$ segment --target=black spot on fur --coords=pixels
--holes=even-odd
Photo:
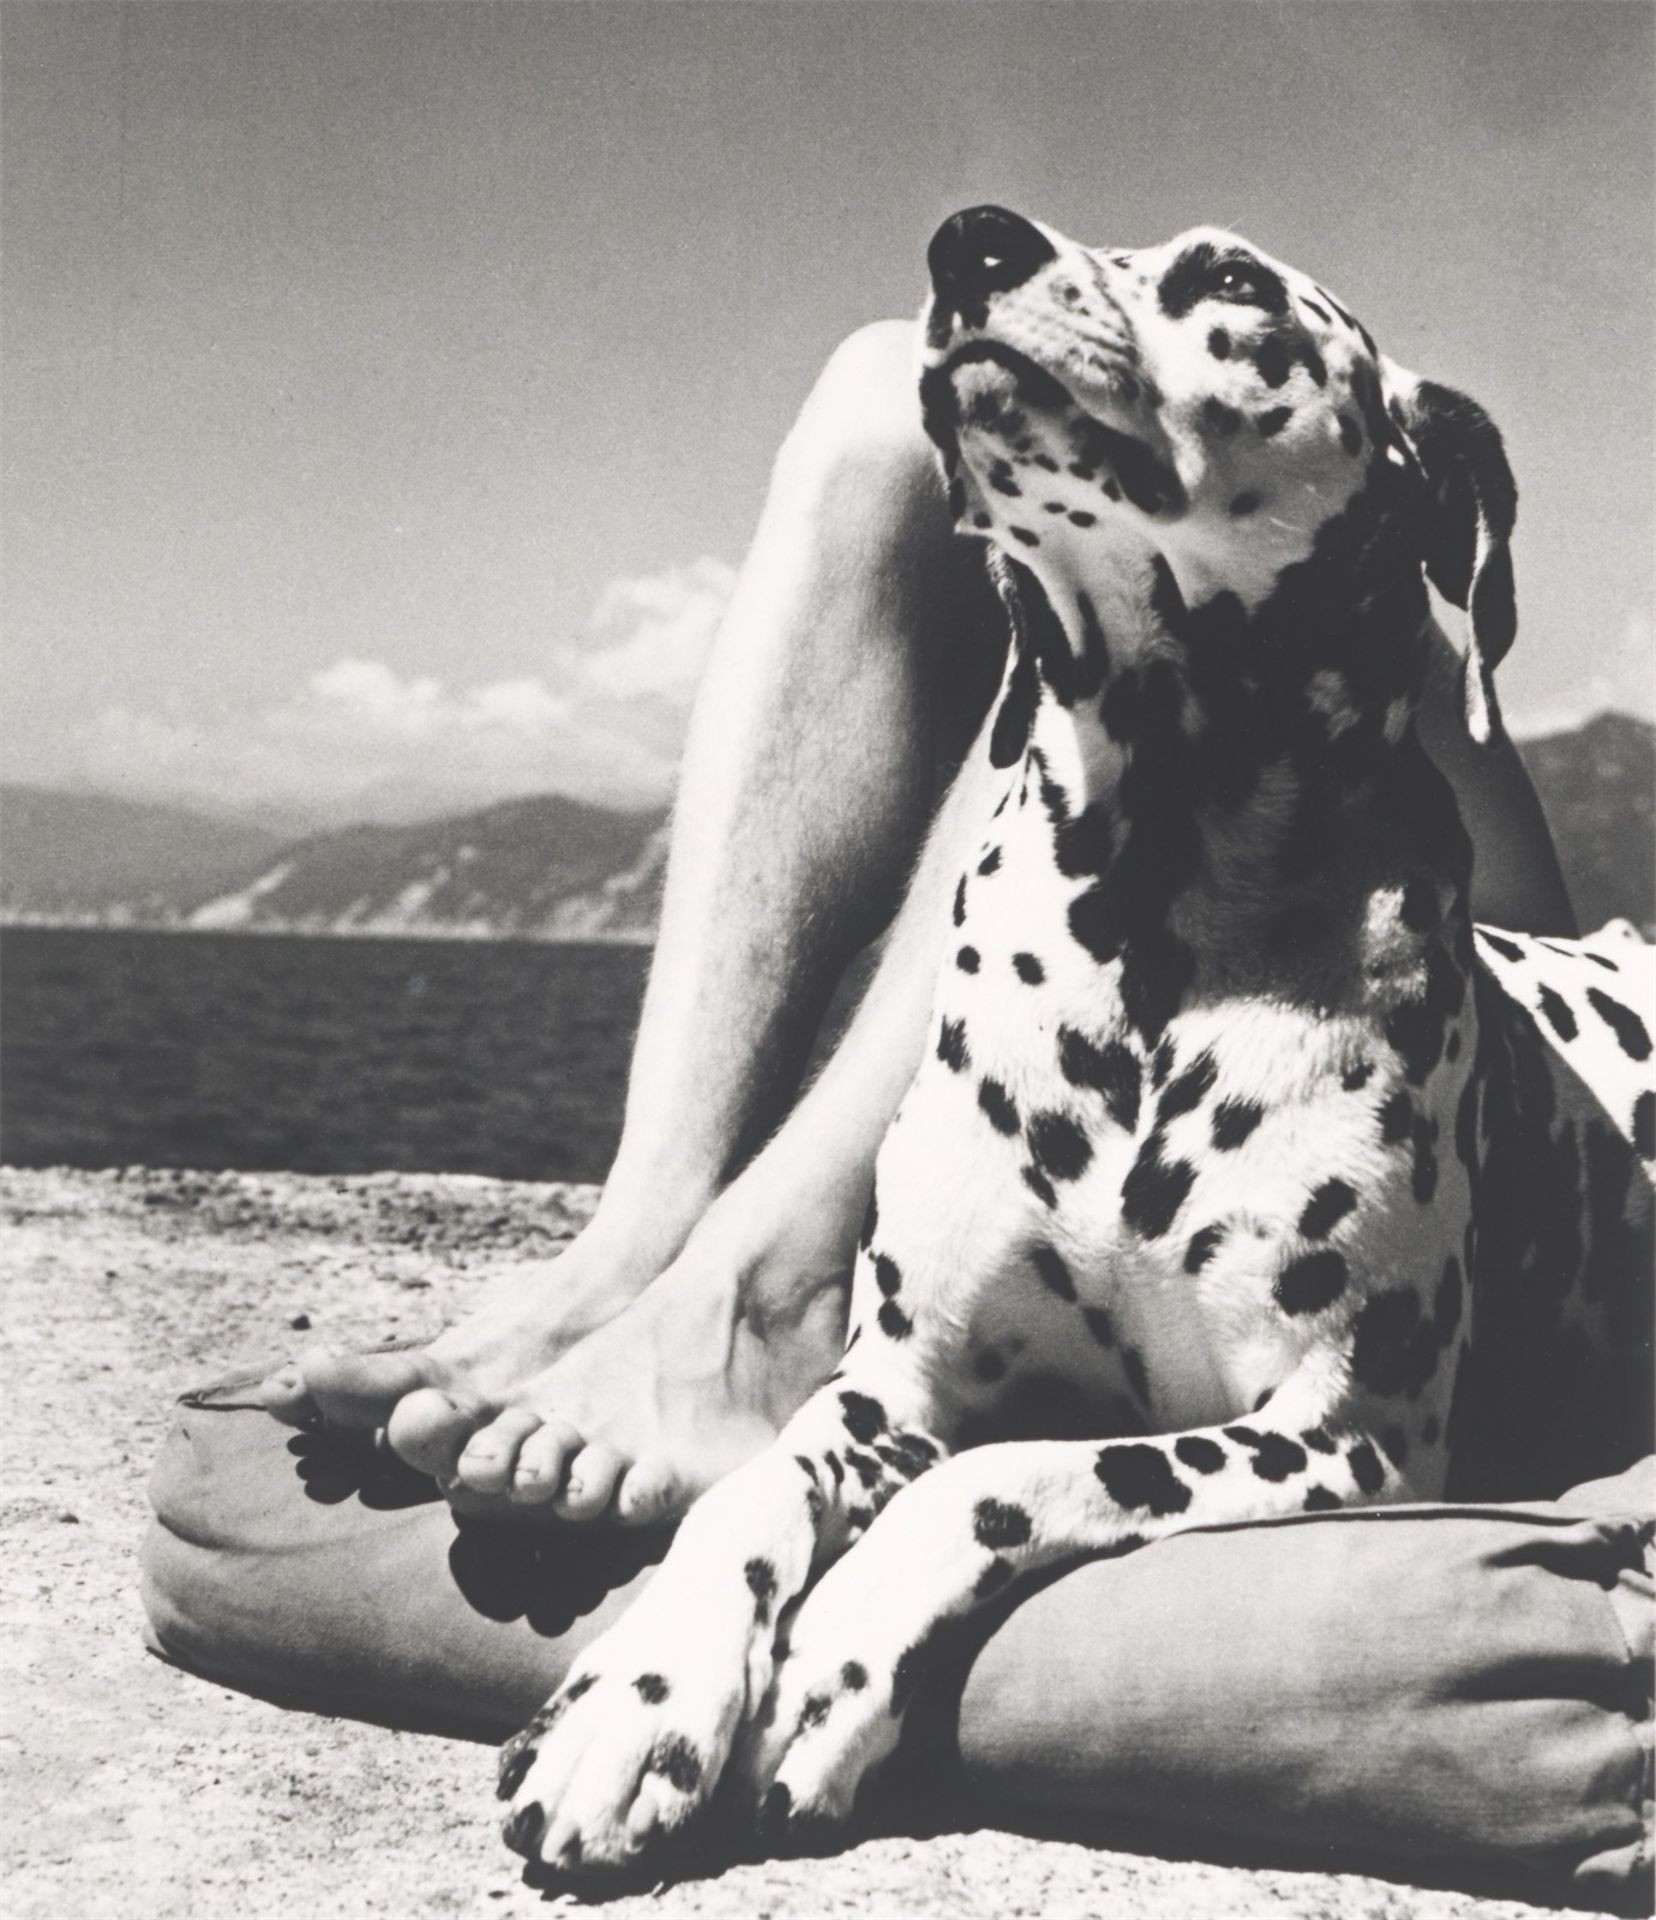
[[[1437,890],[1432,881],[1424,875],[1415,875],[1408,880],[1403,889],[1400,907],[1400,916],[1406,928],[1414,932],[1423,934],[1431,931],[1438,923],[1440,917]]]
[[[647,1704],[659,1704],[668,1697],[670,1690],[668,1683],[662,1675],[653,1672],[640,1675],[632,1682],[634,1688]]]
[[[1338,1299],[1347,1286],[1349,1276],[1346,1261],[1337,1251],[1326,1249],[1295,1258],[1285,1266],[1273,1284],[1273,1294],[1285,1313],[1297,1315],[1321,1311]]]
[[[1478,935],[1490,949],[1509,962],[1518,962],[1524,959],[1524,951],[1519,945],[1481,926],[1476,929]]]
[[[906,1339],[912,1332],[912,1322],[893,1300],[883,1302],[877,1315],[877,1323],[882,1331],[893,1340]]]
[[[1589,1003],[1613,1032],[1623,1052],[1632,1060],[1641,1061],[1649,1057],[1651,1052],[1651,1040],[1645,1024],[1635,1011],[1594,986],[1588,988],[1586,996]]]
[[[1026,984],[1033,985],[1040,985],[1045,980],[1045,969],[1036,955],[1026,952],[1017,952],[1012,957],[1012,965],[1020,980]]]
[[[1051,1183],[1043,1173],[1032,1164],[1026,1164],[1020,1170],[1021,1176],[1025,1183],[1047,1207],[1055,1209],[1057,1205],[1057,1194]]]
[[[644,1771],[662,1776],[678,1792],[686,1794],[694,1792],[702,1781],[703,1762],[695,1747],[683,1735],[673,1735],[658,1741],[652,1749]]]
[[[966,879],[963,874],[958,881],[953,904],[953,922],[957,927],[962,925],[965,919]]]
[[[760,1624],[768,1624],[770,1617],[771,1609],[777,1590],[775,1567],[769,1559],[756,1557],[747,1562],[743,1572],[754,1601],[755,1617]]]
[[[1054,1111],[1044,1111],[1031,1115],[1026,1132],[1030,1153],[1038,1168],[1051,1179],[1065,1181],[1076,1179],[1092,1161],[1092,1147],[1084,1131],[1067,1115]]]
[[[1189,1162],[1181,1159],[1168,1164],[1162,1156],[1166,1136],[1154,1131],[1145,1140],[1122,1186],[1122,1218],[1142,1239],[1157,1239],[1168,1231],[1194,1184],[1194,1170]]]
[[[1162,1449],[1149,1444],[1128,1443],[1106,1446],[1098,1453],[1094,1471],[1112,1499],[1122,1507],[1143,1511],[1159,1517],[1186,1511],[1192,1499],[1188,1488],[1176,1477]]]
[[[888,1298],[896,1294],[901,1287],[902,1275],[897,1262],[887,1254],[881,1253],[873,1258],[873,1267],[876,1281],[882,1295]]]
[[[1074,1280],[1062,1258],[1054,1248],[1044,1243],[1039,1243],[1031,1249],[1031,1261],[1044,1285],[1061,1300],[1072,1303],[1078,1298]]]
[[[1343,1180],[1333,1179],[1320,1185],[1307,1202],[1299,1221],[1299,1234],[1309,1239],[1326,1239],[1339,1222],[1356,1207],[1357,1197],[1353,1189]]]
[[[1316,385],[1320,387],[1326,386],[1327,376],[1326,365],[1316,348],[1307,341],[1301,345],[1299,357]]]
[[[978,1104],[995,1129],[1006,1136],[1016,1135],[1020,1129],[1020,1121],[1016,1106],[1007,1090],[997,1081],[986,1077],[980,1082],[978,1090]]]
[[[856,1441],[866,1446],[887,1430],[888,1422],[885,1410],[878,1399],[848,1389],[838,1395],[846,1429]]]
[[[978,874],[986,877],[995,873],[1001,865],[1002,855],[1001,849],[997,846],[991,848],[979,862],[977,869]]]
[[[1227,1099],[1217,1103],[1212,1115],[1211,1132],[1214,1148],[1221,1150],[1232,1150],[1240,1146],[1252,1133],[1263,1118],[1263,1108],[1256,1102]]]
[[[1141,1070],[1137,1057],[1120,1041],[1108,1041],[1101,1049],[1072,1027],[1059,1028],[1059,1062],[1064,1076],[1073,1085],[1102,1093],[1108,1113],[1115,1122],[1129,1132],[1136,1128],[1140,1106]]]
[[[1402,1059],[1406,1078],[1414,1086],[1422,1086],[1441,1057],[1444,1040],[1444,1015],[1428,1002],[1404,1003],[1393,1009],[1384,1022],[1386,1037]]]
[[[1227,1438],[1250,1449],[1252,1469],[1257,1476],[1269,1482],[1278,1483],[1285,1480],[1292,1474],[1303,1471],[1307,1464],[1307,1455],[1302,1447],[1285,1436],[1271,1431],[1260,1432],[1244,1426],[1227,1426],[1222,1430]]]
[[[1332,317],[1321,305],[1307,297],[1301,296],[1301,303],[1304,308],[1326,324],[1332,324]]]
[[[1215,359],[1224,360],[1230,356],[1232,345],[1228,332],[1223,327],[1215,327],[1210,330],[1207,339],[1208,350]]]
[[[1656,1158],[1656,1095],[1647,1089],[1639,1095],[1635,1103],[1631,1124],[1631,1138],[1635,1150],[1642,1159],[1649,1161]]]
[[[1172,1070],[1175,1059],[1174,1047],[1170,1040],[1164,1040],[1157,1047],[1151,1059],[1151,1084],[1153,1089],[1160,1089],[1166,1082]]]
[[[1576,1039],[1578,1032],[1578,1024],[1570,1007],[1552,987],[1543,984],[1539,990],[1538,1009],[1561,1039],[1567,1042]]]
[[[1342,1077],[1342,1087],[1349,1091],[1359,1091],[1366,1085],[1372,1074],[1372,1062],[1360,1061],[1346,1071]]]
[[[1105,1309],[1093,1306],[1082,1308],[1082,1317],[1092,1338],[1100,1347],[1108,1349],[1114,1345],[1115,1335],[1111,1317]]]
[[[1090,528],[1096,524],[1096,516],[1092,513],[1076,510],[1070,510],[1067,517],[1072,524],[1083,529]]]
[[[531,1800],[517,1810],[507,1819],[502,1828],[502,1837],[507,1847],[518,1854],[532,1858],[538,1849],[545,1831],[546,1815],[540,1802]]]
[[[1283,430],[1293,416],[1293,409],[1288,406],[1278,406],[1254,416],[1254,425],[1260,437],[1266,439],[1274,437]]]
[[[1235,434],[1243,423],[1240,411],[1211,396],[1204,404],[1202,411],[1203,422],[1212,431],[1222,437],[1229,437]]]
[[[1157,1130],[1163,1129],[1170,1120],[1193,1110],[1211,1089],[1217,1079],[1217,1067],[1212,1051],[1205,1051],[1163,1090],[1158,1100],[1155,1124]]]
[[[974,1510],[974,1536],[980,1545],[994,1551],[1020,1547],[1028,1543],[1032,1534],[1032,1523],[1028,1512],[1021,1506],[987,1498],[978,1502]]]
[[[1013,537],[1026,546],[1032,548],[1040,547],[1040,537],[1031,530],[1013,524],[1009,529]]]
[[[1174,1453],[1183,1464],[1205,1475],[1210,1475],[1221,1470],[1227,1462],[1224,1450],[1211,1440],[1197,1435],[1185,1435],[1174,1441]]]
[[[1411,1286],[1376,1292],[1364,1305],[1356,1318],[1352,1359],[1353,1373],[1359,1382],[1377,1395],[1416,1397],[1436,1371],[1439,1347],[1432,1322],[1422,1315],[1419,1296]]]
[[[1412,1099],[1406,1090],[1398,1089],[1389,1096],[1379,1109],[1380,1137],[1383,1143],[1390,1145],[1398,1144],[1409,1135],[1413,1123],[1414,1111]]]
[[[938,1059],[955,1072],[960,1072],[969,1067],[971,1059],[964,1020],[945,1019],[941,1022],[936,1052]]]
[[[1314,1485],[1306,1491],[1303,1503],[1302,1510],[1308,1513],[1339,1510],[1343,1504],[1338,1495],[1330,1490],[1319,1485]]]
[[[1366,1494],[1373,1494],[1383,1487],[1385,1480],[1385,1470],[1374,1450],[1367,1442],[1359,1442],[1348,1451],[1347,1460],[1358,1488]]]
[[[859,1244],[865,1252],[871,1245],[877,1228],[878,1219],[877,1190],[872,1187],[859,1234]]]
[[[1189,1241],[1184,1258],[1184,1269],[1187,1274],[1195,1274],[1205,1266],[1223,1240],[1224,1232],[1222,1226],[1208,1225],[1198,1230]]]
[[[1273,336],[1262,341],[1253,356],[1254,365],[1267,385],[1274,388],[1282,386],[1286,381],[1291,370],[1291,363],[1286,347],[1280,339]]]
[[[993,767],[1004,769],[1017,763],[1027,748],[1039,698],[1037,665],[1032,648],[1020,645],[1015,647],[1015,656],[991,733],[990,757]],[[956,925],[962,916],[957,914]]]
[[[981,964],[981,956],[976,948],[968,944],[961,947],[956,953],[956,966],[962,971],[969,974],[977,973]]]
[[[504,1801],[513,1798],[525,1779],[536,1758],[538,1749],[532,1742],[511,1745],[503,1752],[497,1776],[496,1797]]]

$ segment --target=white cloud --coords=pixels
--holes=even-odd
[[[1602,664],[1597,671],[1564,677],[1540,701],[1516,698],[1505,702],[1503,708],[1509,730],[1522,738],[1574,729],[1601,712],[1618,710],[1656,719],[1656,676],[1652,676],[1656,655],[1651,618],[1640,609],[1625,612],[1619,644],[1602,651]]]
[[[611,581],[579,641],[552,649],[550,672],[450,690],[429,675],[403,679],[383,661],[347,657],[314,674],[286,701],[236,719],[199,720],[111,706],[81,730],[81,778],[106,790],[255,810],[262,806],[328,818],[408,818],[550,789],[614,806],[659,804],[670,796],[691,701],[735,577],[731,567],[705,558],[660,575]]]

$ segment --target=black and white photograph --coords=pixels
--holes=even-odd
[[[0,0],[0,1521],[0,1906],[11,1920],[366,1920],[593,1912],[631,1920],[1492,1920],[1652,1913],[1656,1723],[1656,5],[1650,0]]]

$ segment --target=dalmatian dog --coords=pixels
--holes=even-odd
[[[1652,1113],[1649,973],[1639,943],[1530,940],[1469,924],[1469,838],[1412,722],[1438,632],[1424,577],[1468,613],[1465,723],[1485,743],[1500,727],[1491,675],[1516,629],[1508,545],[1517,498],[1497,431],[1473,401],[1393,366],[1347,309],[1312,280],[1223,231],[1198,230],[1144,251],[1093,250],[1000,208],[953,216],[931,242],[921,399],[960,529],[987,542],[1015,638],[986,746],[998,784],[956,890],[926,1057],[883,1142],[857,1263],[845,1362],[763,1455],[710,1490],[687,1515],[656,1578],[502,1757],[507,1843],[554,1870],[624,1869],[680,1833],[719,1794],[780,1839],[844,1820],[958,1624],[1037,1569],[1148,1546],[1173,1532],[1377,1502],[1539,1492],[1579,1471],[1647,1385]]]

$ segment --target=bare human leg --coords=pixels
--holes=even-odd
[[[473,1499],[556,1502],[567,1518],[605,1511],[628,1467],[650,1461],[617,1509],[631,1518],[663,1509],[760,1445],[836,1357],[851,1244],[877,1139],[906,1081],[885,1064],[898,1055],[896,955],[913,962],[913,942],[893,938],[878,991],[856,1025],[867,1038],[828,1073],[772,1146],[750,1159],[792,1102],[823,1010],[842,969],[888,918],[914,860],[939,785],[988,703],[999,620],[972,553],[954,541],[918,422],[908,325],[883,322],[854,336],[832,357],[779,456],[759,526],[711,660],[687,744],[660,939],[635,1053],[621,1145],[596,1218],[568,1252],[417,1353],[372,1355],[313,1348],[266,1383],[266,1402],[280,1417],[388,1427],[393,1446]],[[929,973],[911,1019],[917,1046]]]

